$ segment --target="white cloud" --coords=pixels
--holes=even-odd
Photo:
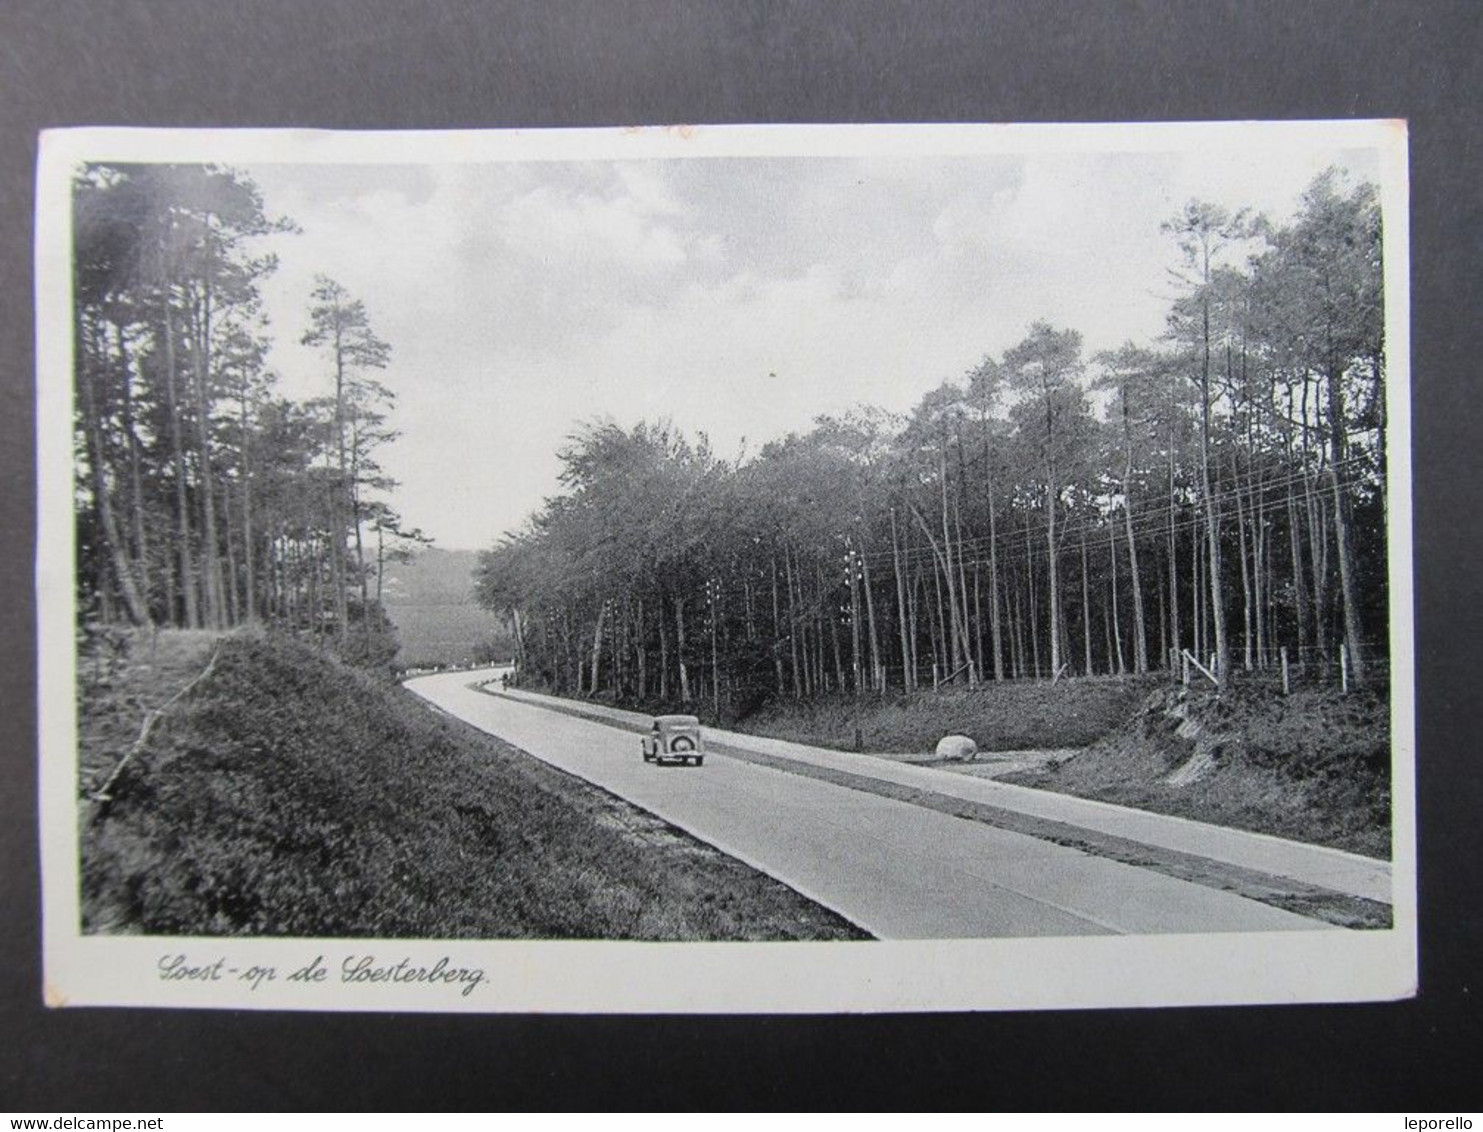
[[[684,263],[687,255],[681,236],[666,225],[654,221],[649,199],[625,195],[604,198],[589,194],[564,192],[543,187],[530,191],[505,204],[498,212],[493,226],[507,249],[559,270],[563,267],[581,269],[613,263],[626,269],[670,269]]]
[[[581,163],[338,170],[276,166],[254,170],[271,210],[294,217],[304,232],[273,240],[283,267],[264,290],[278,340],[271,359],[294,397],[324,393],[328,379],[326,360],[299,345],[314,274],[329,273],[365,302],[375,328],[394,348],[386,382],[397,394],[400,438],[383,456],[404,514],[450,546],[481,546],[518,522],[557,486],[555,449],[576,421],[605,413],[625,422],[667,415],[685,430],[709,432],[722,452],[733,453],[744,435],[753,451],[767,440],[860,401],[906,410],[929,388],[1016,342],[1040,317],[1082,331],[1089,351],[1160,333],[1177,250],[1157,226],[1191,196],[1288,212],[1311,177],[1342,154],[1222,155],[1064,155],[925,161],[802,160]]]

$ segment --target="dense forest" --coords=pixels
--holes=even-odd
[[[73,185],[76,493],[79,612],[85,623],[219,629],[252,622],[273,623],[338,644],[347,654],[390,659],[378,583],[387,555],[402,555],[420,539],[384,501],[391,484],[377,463],[377,451],[396,435],[387,423],[394,395],[376,376],[389,364],[390,347],[374,333],[364,305],[324,276],[306,301],[309,329],[302,339],[323,356],[322,396],[298,402],[279,396],[266,360],[271,342],[259,287],[278,262],[263,248],[295,225],[267,215],[258,189],[244,174],[223,167],[191,165],[91,165],[78,174]]]
[[[1163,225],[1175,268],[1148,288],[1171,295],[1165,335],[1088,357],[1077,330],[1038,322],[1012,347],[933,389],[905,416],[862,405],[731,461],[668,422],[583,424],[562,451],[562,487],[527,524],[481,556],[479,599],[509,618],[522,679],[569,693],[738,707],[764,699],[1017,679],[1148,672],[1194,661],[1218,683],[1274,671],[1286,654],[1296,674],[1338,680],[1341,662],[1352,684],[1383,677],[1386,665],[1385,421],[1381,217],[1375,188],[1330,170],[1311,183],[1286,223],[1193,201]]]

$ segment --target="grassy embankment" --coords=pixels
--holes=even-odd
[[[85,661],[79,671],[82,792],[99,784],[134,742],[144,716],[203,670],[213,649],[219,649],[212,672],[177,702],[115,783],[108,804],[83,803],[82,873],[84,930],[146,933],[417,937],[429,938],[858,939],[859,930],[787,888],[623,802],[456,721],[438,716],[412,695],[291,640],[268,636],[165,633],[153,645],[140,638],[115,672]]]
[[[1005,776],[1006,781],[1327,845],[1381,858],[1390,856],[1390,725],[1388,696],[1382,688],[1344,694],[1333,688],[1306,689],[1285,697],[1275,689],[1237,683],[1223,699],[1201,690],[1162,688],[1152,694],[1133,717],[1073,758]]]
[[[810,701],[775,700],[737,722],[737,728],[750,733],[843,750],[853,750],[858,725],[862,751],[889,754],[930,752],[945,734],[963,734],[972,737],[982,751],[995,752],[1083,747],[1111,731],[1133,712],[1154,684],[1143,678],[1091,678],[1056,682],[987,683],[972,691],[959,686],[857,701],[851,696],[832,696]]]

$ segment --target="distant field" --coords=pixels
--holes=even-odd
[[[489,646],[494,646],[495,659],[509,658],[508,639],[497,617],[474,602],[473,584],[479,556],[473,551],[432,547],[421,552],[409,561],[387,564],[383,598],[387,613],[399,631],[400,651],[396,660],[404,667],[427,667],[437,665],[462,665],[489,658]]]
[[[466,664],[476,661],[475,651],[482,645],[501,645],[507,636],[495,615],[471,603],[444,603],[440,604],[389,605],[386,612],[396,626],[400,643],[398,662],[405,666],[425,666],[435,664]]]

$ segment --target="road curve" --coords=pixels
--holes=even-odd
[[[659,767],[641,760],[638,737],[602,723],[475,689],[492,673],[464,671],[414,678],[405,686],[434,706],[550,764],[612,792],[781,881],[882,939],[927,939],[1251,931],[1324,930],[1330,925],[1223,891],[902,801],[712,753],[703,768]]]

